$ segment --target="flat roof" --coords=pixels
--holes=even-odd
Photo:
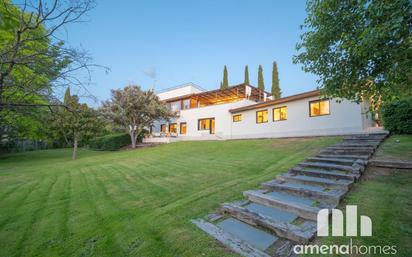
[[[316,89],[318,90],[315,90],[298,94],[273,100],[271,100],[264,102],[246,106],[232,109],[229,110],[229,112],[234,113],[242,112],[243,111],[257,109],[267,107],[273,105],[285,103],[303,99],[316,96],[320,96],[320,90]]]

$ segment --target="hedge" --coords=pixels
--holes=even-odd
[[[119,134],[112,134],[100,137],[90,140],[89,144],[89,148],[93,149],[94,150],[104,150],[113,151],[118,150],[123,147],[131,144],[131,142],[130,135],[126,133],[123,133]]]
[[[412,97],[407,99],[393,101],[384,105],[382,108],[382,118],[385,129],[395,133],[404,134],[412,134]]]

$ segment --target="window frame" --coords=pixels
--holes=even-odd
[[[160,127],[160,133],[167,133],[168,132],[167,129],[167,124],[161,124]],[[163,132],[162,126],[163,127],[165,128]]]
[[[331,114],[330,105],[330,99],[328,98],[324,99],[320,99],[309,101],[308,108],[309,106],[309,117],[313,117],[326,116]],[[328,107],[329,105],[328,112],[327,114],[312,115],[311,110],[311,105],[312,103],[316,103],[316,101],[319,105],[319,111],[320,109],[320,102],[324,102],[322,101],[328,101]]]
[[[168,132],[171,133],[176,133],[177,134],[178,133],[177,128],[177,123],[175,122],[173,123],[169,123],[168,126]],[[171,131],[171,126],[172,126],[175,125],[176,127],[176,131],[174,132]]]
[[[198,119],[198,131],[206,131],[210,130],[211,126],[211,120],[214,119],[212,120],[216,119],[213,117],[209,117],[211,118],[204,118]],[[200,122],[203,120],[209,120],[209,128],[205,129],[201,129],[200,126]]]
[[[287,120],[287,106],[286,105],[284,106],[276,107],[272,109],[272,118],[273,122],[276,122],[283,121]],[[281,114],[280,116],[280,119],[279,120],[275,120],[275,111],[276,109],[280,109],[280,111],[283,107],[284,108],[286,109],[286,118],[284,119],[281,118]]]
[[[269,121],[268,116],[268,109],[261,109],[263,110],[256,111],[256,124],[268,123],[268,119]],[[267,113],[266,115],[267,117],[266,121],[258,122],[258,113],[260,112],[264,112],[266,111]]]
[[[233,115],[232,118],[232,122],[241,122],[242,120],[242,114],[235,114],[237,115]],[[235,117],[240,117],[240,119],[236,120],[235,121]]]
[[[179,134],[182,135],[186,135],[187,133],[187,122],[180,122],[179,127]],[[185,133],[182,133],[182,127],[183,123],[185,125],[186,129]]]

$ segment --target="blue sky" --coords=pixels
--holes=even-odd
[[[108,75],[101,71],[92,73],[94,85],[89,89],[100,101],[110,97],[110,89],[120,88],[130,83],[138,84],[146,90],[153,85],[153,80],[143,72],[155,68],[157,77],[156,89],[162,89],[188,82],[193,82],[207,89],[216,89],[222,79],[223,66],[227,64],[229,76],[229,85],[242,83],[244,78],[244,66],[248,63],[251,83],[256,86],[258,64],[263,65],[266,90],[270,91],[272,62],[277,60],[281,87],[284,96],[313,89],[317,86],[315,75],[303,73],[300,66],[292,63],[292,57],[296,52],[295,47],[301,33],[300,26],[306,16],[304,0],[285,1],[266,0],[252,1],[241,0],[167,1],[153,0],[147,1],[99,0],[95,9],[89,15],[89,22],[72,25],[68,28],[67,41],[74,46],[80,46],[90,52],[96,63],[110,67],[111,71]]]

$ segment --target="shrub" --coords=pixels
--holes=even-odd
[[[395,101],[385,104],[382,108],[382,118],[385,129],[395,133],[404,134],[412,134],[412,97],[407,99],[399,100]]]
[[[123,147],[128,145],[132,143],[131,142],[129,134],[125,133],[120,133],[122,134],[112,134],[100,137],[98,137],[89,141],[89,148],[90,148],[94,150],[106,150],[113,151],[118,150]]]

